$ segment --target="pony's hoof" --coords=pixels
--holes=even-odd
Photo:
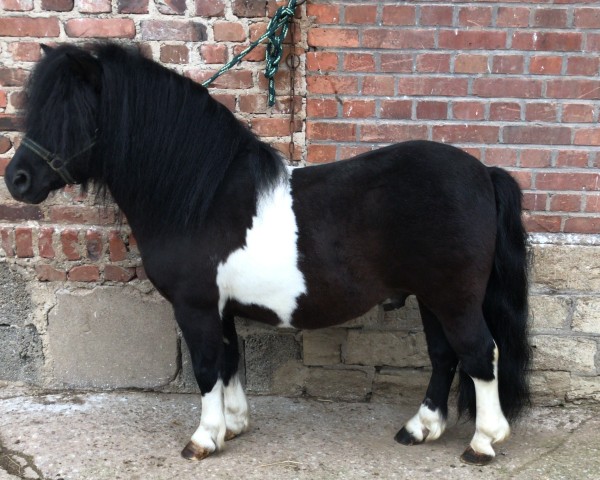
[[[460,459],[463,463],[471,465],[482,466],[488,465],[494,458],[493,456],[481,453],[476,452],[473,448],[469,446],[462,455]]]
[[[234,433],[234,432],[228,429],[227,428],[225,435],[225,441],[227,441],[231,440],[239,435],[238,433]]]
[[[189,460],[201,460],[213,453],[206,449],[201,447],[190,441],[184,448],[181,453],[182,457]]]
[[[394,438],[398,443],[409,446],[412,445],[417,445],[423,442],[418,440],[403,426],[402,429],[398,432]]]

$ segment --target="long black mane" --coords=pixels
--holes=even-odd
[[[101,67],[98,106],[91,105],[88,96],[72,96],[71,116],[86,116],[91,108],[97,109],[96,115],[98,144],[95,148],[90,171],[94,172],[93,180],[98,187],[108,186],[111,193],[128,216],[143,220],[141,227],[188,232],[202,226],[216,193],[234,162],[246,162],[251,179],[256,187],[256,195],[270,187],[282,177],[285,167],[279,155],[242,125],[229,110],[210,96],[206,88],[142,56],[137,49],[110,44],[95,45],[92,50]],[[59,56],[62,48],[70,57],[87,54],[74,46],[63,46],[48,56]],[[63,72],[61,78],[66,88],[73,88],[73,80],[66,81],[67,75]],[[45,65],[43,60],[34,76],[45,76]],[[71,121],[89,125],[81,117]],[[29,103],[29,110],[36,112],[36,105]]]

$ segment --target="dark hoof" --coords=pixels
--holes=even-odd
[[[211,452],[201,447],[190,441],[181,452],[182,457],[191,460],[201,460],[209,456]]]
[[[234,433],[230,430],[226,430],[225,437],[225,441],[227,441],[231,440],[239,435],[239,434]]]
[[[463,463],[471,465],[482,466],[488,465],[494,458],[493,456],[481,453],[478,453],[469,446],[462,455],[460,459]]]
[[[412,445],[417,445],[423,442],[414,438],[411,433],[408,432],[404,426],[396,435],[394,438],[398,443],[409,446]]]

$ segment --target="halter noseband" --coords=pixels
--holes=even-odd
[[[96,137],[94,136],[90,144],[79,152],[64,160],[59,155],[49,151],[36,142],[26,136],[21,140],[21,145],[24,146],[44,160],[65,182],[67,184],[76,184],[77,182],[67,170],[67,164],[76,157],[89,150],[96,144]]]

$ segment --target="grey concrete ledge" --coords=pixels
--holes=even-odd
[[[553,233],[530,233],[528,236],[529,243],[533,245],[569,245],[592,246],[600,246],[600,235],[592,234]]]

